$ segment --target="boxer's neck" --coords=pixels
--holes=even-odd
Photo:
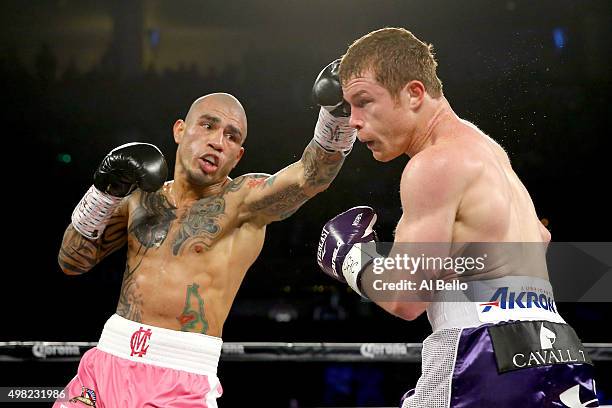
[[[456,118],[456,116],[446,98],[442,96],[442,98],[426,100],[423,108],[421,119],[417,125],[406,152],[408,156],[412,157],[421,151],[432,145],[435,134],[434,130],[437,128],[440,123]]]
[[[166,192],[170,202],[175,208],[179,208],[183,206],[191,204],[193,202],[203,198],[221,194],[230,180],[228,177],[224,180],[214,184],[202,187],[197,187],[185,181],[175,180],[170,183]]]

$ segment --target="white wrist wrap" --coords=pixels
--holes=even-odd
[[[373,258],[372,256],[361,250],[361,244],[356,243],[349,251],[345,257],[342,266],[342,273],[348,285],[362,297],[367,298],[359,289],[358,283],[360,274],[366,266],[370,263]]]
[[[357,132],[355,129],[349,126],[349,118],[345,117],[335,117],[324,108],[320,108],[318,120],[314,132],[314,140],[325,149],[331,151],[337,151],[350,152],[355,141]]]
[[[82,235],[91,239],[96,239],[100,237],[113,213],[121,201],[122,197],[117,197],[101,192],[92,185],[75,208],[71,218],[73,227]]]

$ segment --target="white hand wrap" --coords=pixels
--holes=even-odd
[[[73,227],[83,236],[90,239],[96,239],[100,237],[113,213],[120,203],[123,198],[117,197],[101,192],[92,185],[75,208],[71,218]]]
[[[361,250],[361,244],[356,243],[349,251],[345,257],[342,266],[342,273],[348,285],[357,293],[362,297],[367,298],[361,291],[358,284],[360,275],[364,268],[372,262],[373,256]]]
[[[349,153],[356,139],[357,131],[353,128],[349,126],[349,117],[335,117],[324,108],[320,108],[318,120],[314,132],[314,139],[320,146],[329,151],[341,151]]]

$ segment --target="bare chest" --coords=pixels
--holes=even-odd
[[[236,203],[223,195],[208,197],[200,199],[187,206],[177,208],[170,204],[164,195],[157,193],[145,193],[131,210],[128,229],[129,235],[128,241],[130,248],[135,250],[164,249],[171,251],[172,255],[177,256],[189,249],[199,252],[209,250],[236,227]]]

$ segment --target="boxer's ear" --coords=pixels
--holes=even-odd
[[[177,119],[173,126],[173,133],[174,139],[177,144],[180,144],[182,140],[184,133],[186,125],[183,119]]]
[[[414,80],[407,83],[405,87],[400,91],[400,102],[402,99],[402,93],[408,103],[408,105],[411,110],[418,110],[422,104],[425,97],[426,91],[422,81]]]

